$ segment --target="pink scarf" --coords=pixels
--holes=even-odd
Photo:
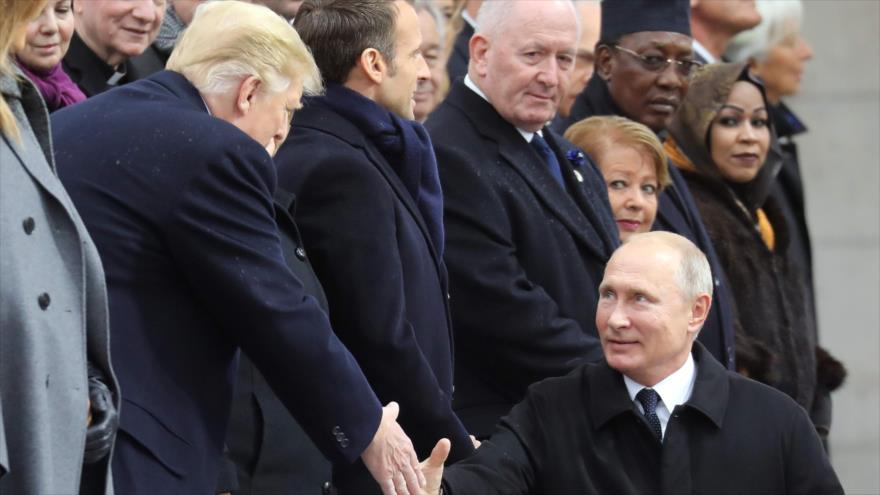
[[[19,67],[22,71],[36,86],[42,95],[50,112],[87,99],[85,95],[62,69],[61,62],[47,72],[39,72],[29,68],[19,61],[17,61]]]

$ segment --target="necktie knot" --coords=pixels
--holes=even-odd
[[[644,388],[636,394],[636,398],[641,404],[644,410],[644,416],[655,438],[661,441],[663,437],[661,424],[659,418],[656,413],[656,409],[660,399],[659,396],[655,390],[648,388]]]
[[[547,142],[540,134],[535,133],[529,144],[536,150],[553,177],[560,185],[564,187],[564,182],[559,161]]]
[[[636,397],[643,407],[645,415],[656,414],[656,408],[659,401],[659,395],[652,389],[648,388],[644,388],[637,393]]]

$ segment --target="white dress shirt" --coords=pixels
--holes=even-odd
[[[640,413],[645,414],[640,402],[636,399],[636,395],[644,388],[651,388],[659,395],[660,399],[656,408],[656,413],[661,425],[662,436],[665,437],[666,428],[672,411],[676,406],[686,403],[689,399],[692,393],[696,375],[695,363],[690,353],[685,363],[677,370],[652,387],[647,387],[624,375],[624,381],[631,400],[635,403]]]
[[[692,45],[694,52],[700,56],[705,60],[707,64],[713,64],[717,62],[717,59],[700,43],[694,38]]]

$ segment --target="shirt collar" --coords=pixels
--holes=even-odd
[[[491,104],[491,101],[487,97],[483,91],[477,86],[469,76],[470,75],[465,75],[464,82],[465,86],[466,86],[483,99]],[[523,130],[517,127],[516,129],[519,134],[527,141],[525,142],[531,143],[531,142],[535,134],[536,133]],[[543,138],[543,133],[539,130],[537,133]]]
[[[475,30],[476,30],[477,25],[476,20],[472,17],[470,15],[466,10],[462,10],[461,15],[464,21],[469,25]]]
[[[683,404],[689,400],[692,393],[696,377],[696,371],[693,356],[689,353],[686,362],[677,370],[652,387],[648,387],[656,391],[663,403],[671,413],[676,406]],[[624,374],[623,377],[629,396],[632,401],[636,401],[636,395],[646,386],[639,383]]]
[[[717,59],[700,43],[695,39],[693,39],[693,49],[698,55],[704,59],[707,64],[713,64],[717,62]]]

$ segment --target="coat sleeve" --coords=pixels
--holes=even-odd
[[[325,314],[286,265],[273,212],[272,194],[275,187],[275,170],[270,157],[256,143],[248,142],[233,146],[225,146],[213,156],[206,157],[205,170],[193,175],[167,213],[164,236],[185,280],[193,286],[218,326],[243,349],[266,378],[281,400],[328,458],[338,462],[354,462],[371,441],[381,418],[381,406],[355,360],[335,335]]]
[[[484,165],[456,149],[439,145],[436,150],[443,183],[446,236],[446,260],[451,282],[451,302],[456,328],[456,339],[458,348],[479,349],[479,357],[488,368],[508,370],[501,379],[510,381],[510,385],[521,394],[529,384],[550,376],[562,376],[582,362],[600,360],[603,354],[597,338],[588,332],[576,321],[561,314],[557,304],[540,284],[531,279],[519,260],[514,236],[517,222],[521,222],[505,203],[510,200],[500,191],[505,186],[492,183],[496,178],[481,169]],[[548,258],[555,255],[547,250]]]
[[[541,474],[541,463],[545,461],[545,445],[553,443],[552,432],[548,432],[542,419],[553,413],[541,405],[545,402],[536,394],[534,385],[524,400],[513,408],[510,413],[499,422],[490,439],[485,440],[473,456],[447,468],[443,478],[444,491],[448,495],[466,495],[473,494],[496,495],[524,495],[535,492],[538,488],[536,484]]]
[[[786,456],[785,476],[786,482],[786,493],[795,494],[844,494],[843,489],[826,453],[819,437],[806,412],[792,402],[791,420],[788,424],[788,434],[785,440]]]
[[[328,153],[309,165],[309,170],[298,184],[296,219],[309,257],[328,298],[331,320],[334,327],[355,355],[378,396],[399,402],[401,406],[400,421],[419,449],[427,451],[439,438],[448,437],[452,443],[451,461],[462,458],[473,451],[467,432],[452,409],[451,398],[440,385],[416,338],[419,331],[407,317],[407,305],[420,305],[422,301],[407,301],[396,216],[407,213],[395,208],[396,200],[385,179],[365,157]],[[446,296],[438,288],[438,299]]]

